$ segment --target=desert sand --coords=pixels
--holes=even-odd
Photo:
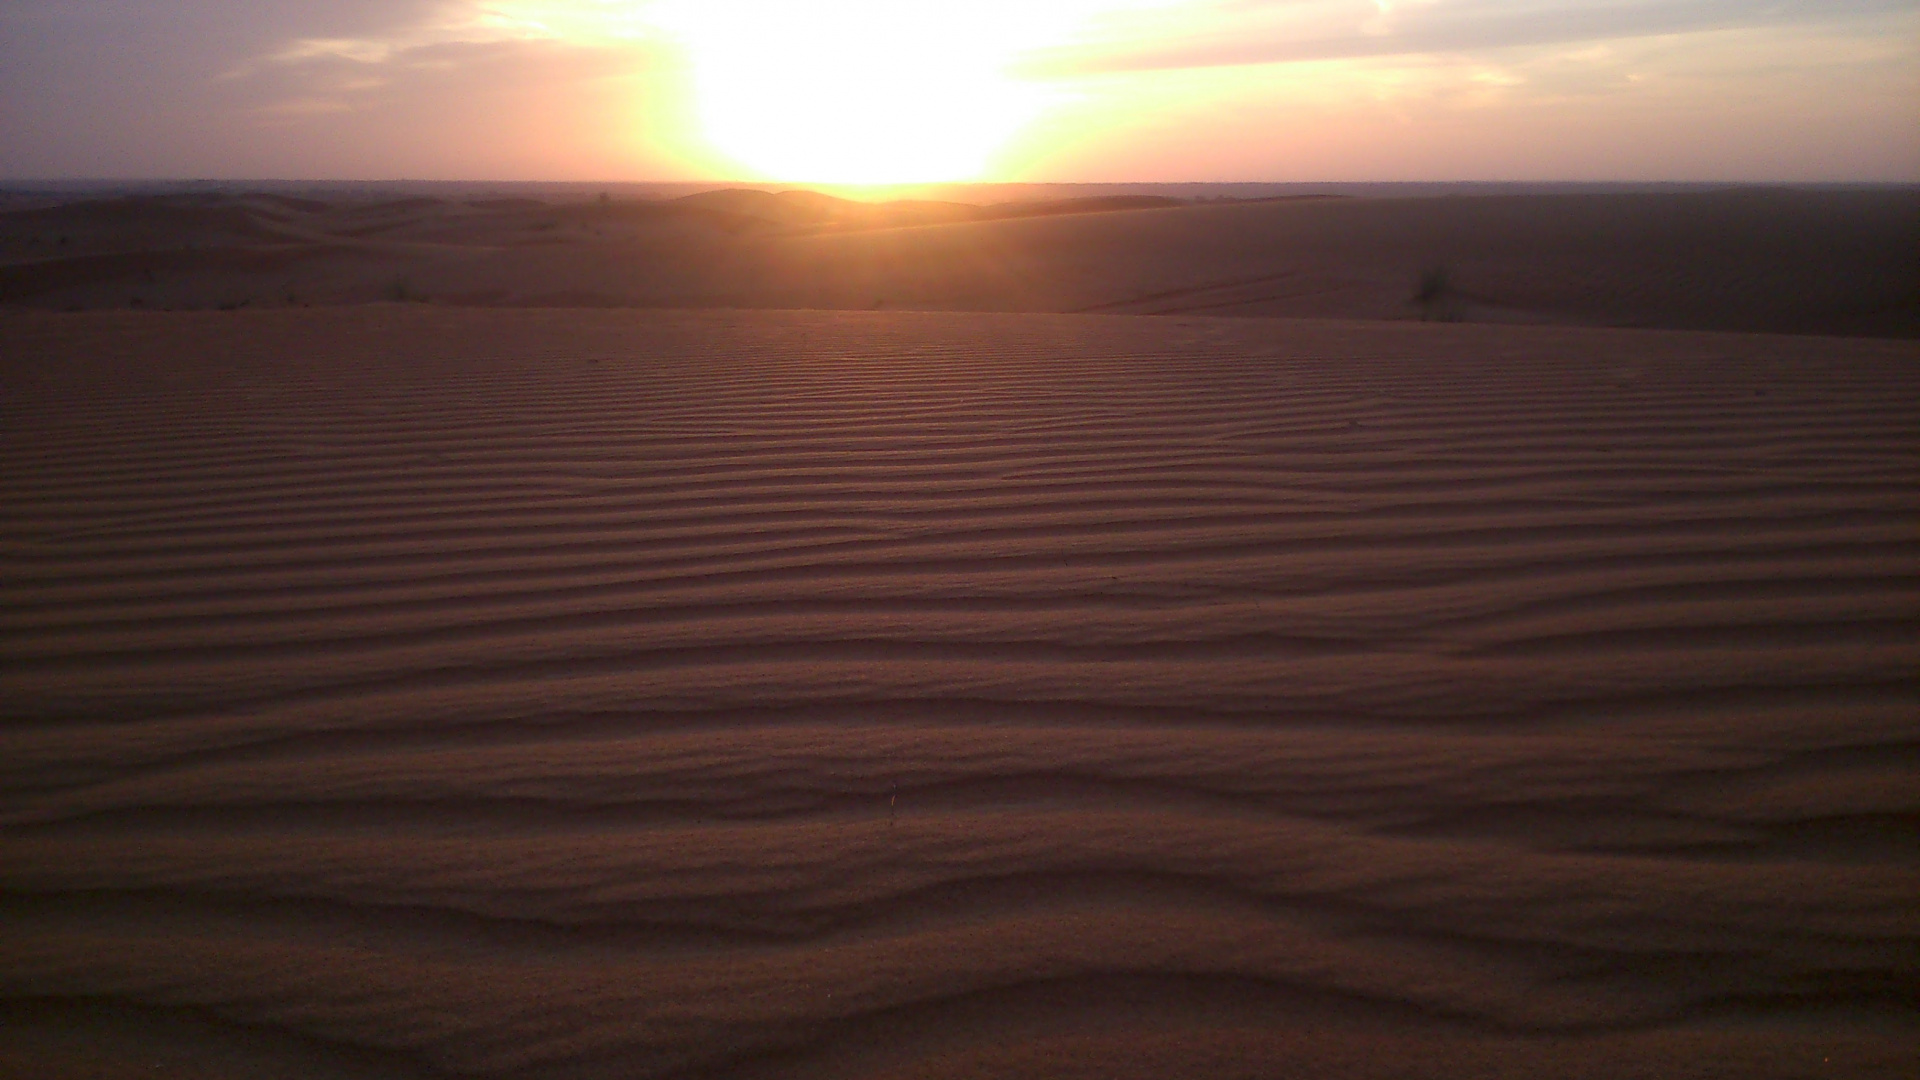
[[[0,305],[69,309],[292,307],[390,301],[476,306],[955,310],[1412,320],[1437,314],[1466,321],[1920,338],[1920,187],[1846,190],[1738,189],[1659,193],[1490,195],[1428,198],[1315,198],[1199,204],[1145,195],[976,204],[948,201],[851,202],[808,191],[718,190],[673,199],[543,200],[524,197],[307,199],[280,194],[102,198],[0,213]],[[1412,302],[1424,272],[1444,269],[1448,291],[1437,311]]]
[[[1906,341],[1549,327],[1027,313],[505,310],[414,303],[269,311],[0,313],[0,1075],[50,1077],[1912,1077],[1920,1063],[1920,851],[1920,345]],[[1031,229],[1095,220],[1074,214],[985,223]],[[798,249],[882,232],[789,237]]]

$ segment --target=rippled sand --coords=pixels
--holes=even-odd
[[[485,311],[395,307],[325,311],[0,317],[0,1073],[43,1076],[954,1077],[1913,1076],[1920,927],[1920,348],[1911,343],[1592,330],[1029,315]]]

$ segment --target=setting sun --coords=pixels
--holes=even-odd
[[[976,179],[991,167],[995,153],[1047,104],[1046,88],[1011,77],[1007,69],[1022,48],[1045,39],[1070,17],[1058,8],[1044,18],[1022,13],[1009,3],[955,5],[876,0],[800,5],[739,0],[677,4],[663,19],[687,54],[701,130],[714,149],[760,178],[831,183],[879,184]]]

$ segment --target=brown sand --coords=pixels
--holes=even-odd
[[[1029,311],[1414,320],[1434,313],[1470,321],[1920,338],[1920,190],[1733,190],[1697,193],[1336,199],[1174,206],[1150,199],[1086,200],[984,207],[953,203],[860,204],[804,192],[717,191],[671,201],[547,204],[532,199],[406,200],[338,205],[267,196],[110,200],[0,214],[0,303],[58,309],[274,307],[404,300],[449,305]],[[1424,270],[1447,270],[1446,302],[1431,309],[1411,302]]]
[[[1920,851],[1920,351],[1912,343],[1546,328],[1030,315],[496,311],[389,305],[344,310],[179,314],[0,314],[0,703],[0,1075],[655,1077],[1913,1077]]]

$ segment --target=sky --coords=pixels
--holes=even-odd
[[[729,180],[796,183],[1302,181],[1920,181],[1920,0],[873,0],[0,0],[0,179],[137,178],[654,181]]]

